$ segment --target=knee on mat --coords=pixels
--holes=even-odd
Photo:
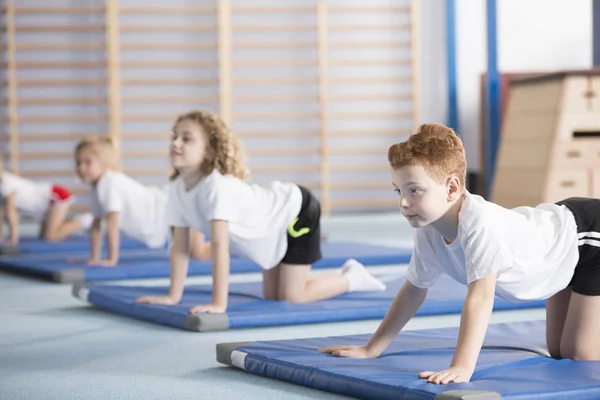
[[[596,361],[600,360],[600,355],[598,350],[592,349],[572,348],[574,347],[561,346],[560,354],[562,358],[569,359],[576,361]]]
[[[58,242],[60,239],[60,237],[56,234],[53,232],[47,232],[49,233],[44,233],[42,236],[43,240],[50,242]]]
[[[280,299],[286,301],[290,303],[300,304],[308,302],[306,297],[302,294],[294,293],[290,293],[292,294],[285,294],[282,296],[280,296]]]

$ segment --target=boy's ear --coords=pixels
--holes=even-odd
[[[462,186],[459,179],[455,176],[450,176],[447,180],[447,185],[446,183],[447,191],[447,200],[448,202],[452,202],[454,201],[461,195],[462,191]]]

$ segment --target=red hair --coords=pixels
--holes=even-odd
[[[407,141],[392,145],[388,151],[388,160],[391,167],[395,170],[408,165],[415,165],[422,166],[438,183],[443,183],[450,175],[455,175],[464,187],[466,178],[466,170],[467,166],[465,152],[462,142],[458,136],[452,129],[441,124],[423,124],[418,128],[416,133],[412,134]]]

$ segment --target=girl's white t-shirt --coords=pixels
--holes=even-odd
[[[191,227],[210,237],[210,225],[213,220],[229,221],[230,254],[254,261],[264,269],[269,269],[277,266],[287,251],[287,228],[299,213],[302,202],[302,195],[299,187],[295,184],[276,181],[265,187],[248,183],[232,175],[224,175],[216,170],[201,180],[194,188],[187,190],[181,177],[171,183],[169,193],[169,225],[175,227]]]

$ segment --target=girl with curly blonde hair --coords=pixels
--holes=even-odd
[[[89,233],[92,251],[86,264],[110,267],[117,265],[119,260],[120,238],[121,233],[142,243],[149,248],[166,248],[171,234],[166,216],[168,202],[165,188],[145,185],[120,171],[120,165],[117,147],[108,136],[91,136],[79,141],[74,152],[77,168],[77,173],[80,179],[90,185],[90,203],[93,220]],[[198,242],[191,250],[191,255],[195,258],[207,258],[203,237],[197,237]],[[106,239],[108,250],[107,259],[101,258],[101,229],[102,221],[106,221]]]
[[[224,313],[227,309],[230,265],[230,255],[247,259],[261,266],[263,276],[263,293],[265,299],[304,303],[328,298],[353,290],[384,290],[385,286],[369,274],[361,264],[349,259],[339,271],[309,276],[312,264],[321,258],[320,239],[320,205],[317,199],[305,188],[292,183],[272,182],[264,187],[247,182],[249,172],[245,164],[243,150],[239,140],[217,115],[205,111],[193,111],[182,115],[175,121],[170,152],[171,161],[174,171],[169,191],[169,223],[174,229],[171,251],[171,284],[168,296],[139,298],[138,302],[174,305],[179,303],[183,294],[189,259],[189,229],[194,228],[211,238],[211,253],[213,265],[213,303],[193,307],[190,312]]]

